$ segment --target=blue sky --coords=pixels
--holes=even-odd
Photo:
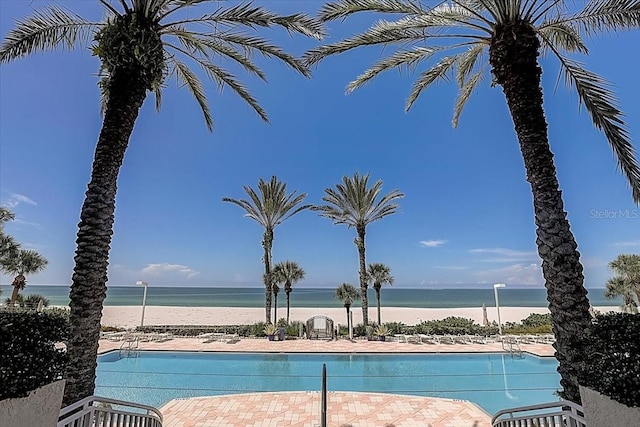
[[[469,102],[456,130],[451,124],[456,85],[442,84],[425,92],[408,114],[403,108],[414,75],[389,73],[350,95],[345,95],[345,85],[385,52],[374,48],[332,57],[318,66],[309,80],[272,61],[257,60],[268,74],[268,85],[238,73],[270,116],[271,125],[263,123],[249,107],[227,89],[221,93],[211,84],[207,89],[216,129],[208,133],[198,107],[188,91],[168,82],[160,114],[155,111],[151,96],[142,108],[120,175],[108,285],[131,285],[145,279],[152,286],[261,286],[262,229],[237,207],[221,201],[222,197],[244,198],[243,185],[255,186],[259,178],[279,177],[292,189],[308,193],[307,202],[320,204],[324,189],[335,185],[345,175],[370,173],[373,180],[383,179],[385,192],[396,188],[405,193],[399,213],[368,226],[367,261],[388,263],[399,287],[489,286],[497,281],[520,286],[543,286],[536,246],[531,193],[502,91],[485,83]],[[75,51],[35,55],[0,67],[0,202],[14,210],[18,219],[5,228],[28,248],[37,250],[50,260],[47,270],[28,279],[31,284],[69,284],[72,271],[76,229],[101,121],[97,83],[98,61],[85,47]],[[602,287],[609,275],[606,265],[619,253],[640,253],[640,212],[604,138],[578,108],[577,95],[561,86],[554,92],[558,67],[552,58],[542,58],[545,105],[551,140],[566,208],[581,253],[588,287]],[[356,231],[338,226],[312,212],[302,212],[276,229],[273,253],[275,261],[293,259],[308,273],[300,286],[336,286],[343,282],[357,283],[357,252],[353,241]],[[640,137],[640,82],[637,78],[639,32],[591,39],[587,67],[613,82],[636,148]],[[4,37],[16,20],[48,2],[0,1],[0,35]],[[329,26],[329,41],[348,35],[372,21],[365,17]],[[273,38],[298,55],[317,43],[273,31]],[[99,19],[102,13],[98,1],[61,1],[88,19]],[[277,11],[316,10],[323,3],[286,1],[260,2]],[[3,285],[12,279],[3,275]]]

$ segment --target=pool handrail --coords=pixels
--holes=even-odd
[[[57,427],[89,427],[99,424],[95,421],[101,419],[99,425],[102,427],[120,426],[127,427],[136,427],[140,426],[151,427],[162,427],[163,419],[161,412],[156,408],[151,406],[103,397],[97,396],[89,396],[81,400],[61,409],[58,420]],[[101,405],[116,405],[122,407],[126,407],[126,409],[115,409],[111,407]]]
[[[505,409],[498,412],[492,417],[492,427],[513,427],[527,425],[561,426],[580,427],[585,427],[587,426],[584,416],[584,412],[581,406],[569,401],[561,400],[561,401],[535,405]]]

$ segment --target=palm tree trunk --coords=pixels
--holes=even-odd
[[[266,229],[263,236],[264,259],[265,269],[264,279],[265,291],[265,320],[267,324],[271,323],[272,288],[271,267],[271,252],[273,240],[273,230]]]
[[[14,285],[13,288],[9,306],[10,310],[13,310],[14,306],[15,303],[18,297],[20,288],[19,287],[18,285]]]
[[[350,305],[345,304],[346,311],[347,315],[347,327],[349,330],[350,322]]]
[[[273,303],[274,313],[273,323],[276,324],[277,324],[278,319],[277,314],[278,316],[277,309],[278,311],[278,306],[277,302],[278,298],[278,294],[276,293],[274,293],[274,299]]]
[[[381,310],[380,291],[380,287],[378,286],[374,286],[375,292],[376,290],[377,310],[377,315],[378,325],[381,325]]]
[[[90,181],[81,211],[76,243],[75,264],[70,295],[70,337],[67,347],[69,358],[66,381],[64,404],[68,405],[94,393],[99,333],[104,299],[106,295],[107,270],[111,239],[112,238],[118,173],[122,164],[133,128],[146,95],[145,84],[134,73],[121,72],[114,75],[109,90],[109,98],[106,109],[102,128],[96,148]]]
[[[558,371],[562,377],[561,384],[564,388],[563,397],[574,402],[580,402],[578,379],[579,366],[583,361],[583,344],[578,338],[586,326],[590,324],[589,305],[576,243],[564,210],[552,154],[548,141],[546,120],[544,116],[542,91],[540,85],[541,69],[537,62],[539,42],[531,27],[519,23],[498,27],[490,48],[490,61],[496,81],[502,86],[514,123],[533,196],[538,250],[542,265],[556,340],[555,347],[555,356],[559,362]]]
[[[291,290],[286,290],[287,304],[286,318],[287,324],[289,324],[290,318],[290,296]]]
[[[366,327],[368,324],[368,299],[367,290],[368,286],[366,269],[365,248],[365,238],[366,230],[365,226],[357,226],[357,232],[358,236],[355,242],[358,248],[360,269],[359,272],[359,276],[361,292],[361,297],[363,317],[363,323]]]

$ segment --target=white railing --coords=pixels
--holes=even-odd
[[[159,410],[150,406],[129,402],[95,396],[89,396],[61,410],[57,427],[162,427],[162,415]]]
[[[582,407],[572,402],[566,401],[561,401],[550,403],[502,410],[496,413],[492,419],[492,427],[582,427],[586,427],[586,423],[584,417]]]

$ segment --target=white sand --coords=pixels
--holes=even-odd
[[[145,310],[144,325],[223,325],[250,324],[264,320],[265,316],[264,308],[191,307],[147,306]],[[482,323],[482,308],[448,308],[447,309],[382,307],[382,322],[402,322],[408,325],[413,325],[425,320],[442,319],[449,316],[458,316],[472,319],[478,323]],[[103,310],[102,325],[117,326],[130,328],[140,325],[142,312],[141,306],[105,306]],[[339,324],[346,324],[346,310],[342,308],[292,308],[290,312],[290,321],[298,320],[305,321],[315,315],[326,315]],[[502,323],[520,321],[532,313],[549,313],[548,309],[539,307],[500,307],[500,314]],[[354,324],[362,323],[362,311],[360,307],[352,307]],[[489,321],[497,321],[496,307],[487,307],[487,313]],[[602,312],[619,311],[619,307],[608,306],[594,308]],[[376,322],[377,316],[377,309],[369,307],[369,319]],[[278,313],[278,318],[286,317],[286,309],[281,307]]]

